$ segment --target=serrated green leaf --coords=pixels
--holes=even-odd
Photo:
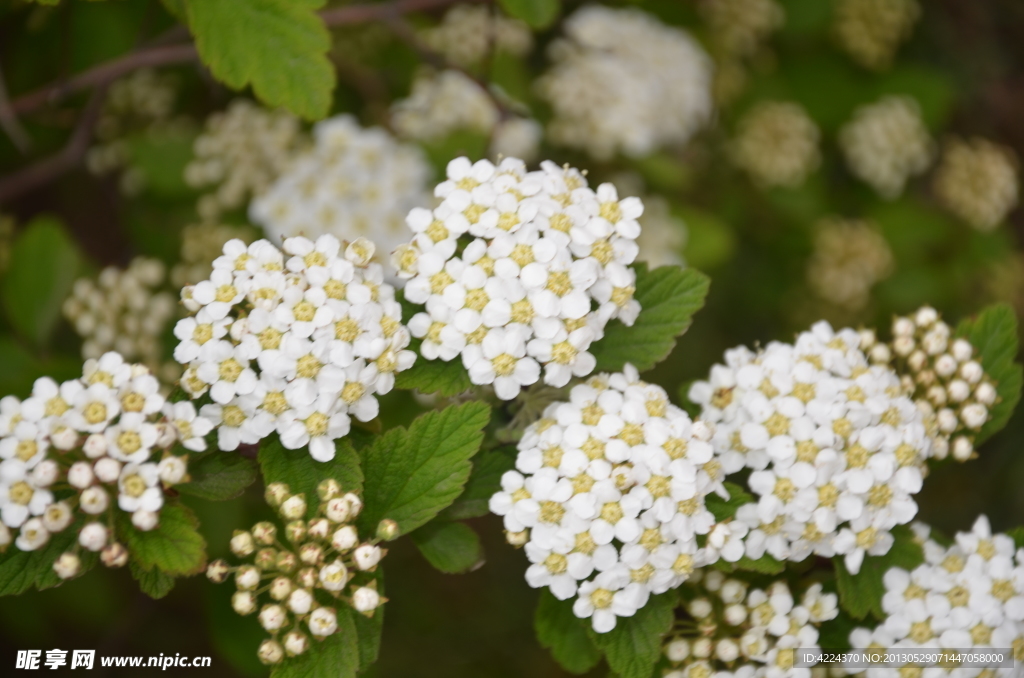
[[[358,454],[348,440],[343,438],[336,441],[336,453],[334,459],[327,462],[318,462],[310,456],[308,449],[289,450],[284,448],[276,435],[261,441],[258,460],[265,484],[280,482],[287,484],[293,493],[302,493],[306,495],[308,517],[312,517],[318,506],[317,486],[322,480],[330,478],[337,480],[344,491],[361,492],[363,485],[363,475]]]
[[[53,217],[41,216],[33,220],[15,241],[9,259],[9,267],[3,279],[2,294],[4,305],[11,323],[21,336],[39,346],[47,343],[61,315],[62,305],[70,292],[80,266],[80,254],[76,245],[59,221]]]
[[[356,628],[354,618],[355,612],[349,607],[340,603],[336,608],[338,623],[338,631],[321,641],[313,641],[305,654],[286,660],[272,669],[270,678],[354,678],[358,672],[360,659]]]
[[[441,513],[441,517],[450,520],[459,520],[483,516],[489,514],[489,500],[500,488],[500,479],[505,472],[514,468],[516,453],[514,449],[500,449],[480,452],[472,461],[472,472],[463,492],[453,504]]]
[[[666,357],[675,346],[676,337],[685,332],[691,324],[693,316],[704,304],[710,283],[708,277],[693,269],[684,269],[674,266],[667,266],[648,271],[643,264],[636,267],[636,298],[641,306],[640,314],[632,326],[628,327],[616,319],[607,326],[604,337],[590,349],[597,360],[597,370],[619,371],[627,361],[641,371],[648,370]]]
[[[198,522],[191,510],[180,504],[165,504],[159,514],[161,520],[155,529],[148,531],[140,531],[131,524],[130,514],[120,511],[115,512],[117,537],[124,543],[132,559],[144,570],[158,569],[169,575],[188,576],[202,571],[206,563],[206,543],[198,531]]]
[[[764,574],[778,574],[785,570],[785,564],[768,554],[764,554],[761,558],[755,560],[745,556],[735,563],[735,569],[740,570],[752,571]]]
[[[460,361],[456,360],[447,362],[439,360],[427,360],[419,356],[412,368],[397,373],[395,384],[397,388],[408,390],[417,390],[425,394],[438,394],[446,397],[456,395],[472,388],[468,373]]]
[[[914,539],[913,533],[907,526],[898,526],[891,531],[895,540],[889,552],[882,556],[866,556],[857,575],[853,575],[846,569],[842,555],[833,558],[835,568],[840,607],[855,619],[863,619],[870,614],[881,620],[886,617],[881,605],[882,596],[885,592],[883,581],[884,574],[891,568],[896,566],[910,571],[923,562],[923,549]]]
[[[540,29],[546,28],[552,24],[560,12],[560,0],[499,0],[499,3],[504,11],[512,17],[520,19],[533,28]]]
[[[723,484],[730,497],[727,501],[715,494],[710,494],[705,497],[705,504],[708,510],[715,516],[716,520],[720,522],[734,517],[739,507],[745,504],[753,502],[754,498],[741,487],[733,483],[727,482]]]
[[[574,674],[582,674],[588,672],[600,661],[601,653],[590,637],[587,630],[588,621],[579,619],[573,614],[571,601],[559,601],[547,589],[543,589],[540,596],[534,618],[534,627],[541,646],[550,650],[556,661],[567,671]]]
[[[432,519],[460,495],[471,471],[470,458],[479,450],[483,437],[483,430],[490,418],[490,408],[484,403],[472,402],[421,415],[407,429],[400,427],[394,428],[375,440],[374,444],[360,451],[364,476],[364,507],[359,519],[361,528],[372,534],[380,520],[387,518],[397,521],[402,535],[408,533]]]
[[[414,532],[411,536],[414,542],[427,561],[441,572],[455,574],[468,571],[483,563],[484,554],[479,536],[470,526],[460,522],[439,521],[431,522]]]
[[[631,617],[621,617],[617,619],[616,627],[607,633],[599,634],[589,628],[588,633],[595,644],[602,650],[611,669],[621,678],[650,678],[661,655],[662,639],[671,629],[674,619],[673,609],[678,599],[676,591],[651,597],[646,605]]]
[[[154,599],[159,599],[165,597],[173,588],[176,582],[175,578],[156,568],[148,570],[143,568],[133,560],[129,564],[130,571],[134,579],[138,582],[140,590],[148,596]]]
[[[35,551],[21,551],[12,543],[0,557],[0,596],[20,594],[33,587],[40,590],[55,586],[62,582],[52,568],[53,563],[61,554],[74,548],[82,523],[78,520],[61,532],[52,534],[47,544]],[[96,563],[96,554],[83,551],[80,555],[82,573],[88,571]]]
[[[976,439],[976,444],[982,443],[1005,426],[1020,400],[1024,376],[1021,365],[1014,362],[1018,352],[1018,322],[1012,308],[1006,304],[997,304],[985,308],[976,318],[963,320],[957,328],[957,336],[966,338],[978,352],[980,361],[986,373],[995,383],[999,399],[990,409],[990,419],[982,428]]]
[[[285,108],[309,120],[324,118],[330,109],[336,74],[327,56],[330,45],[330,35],[322,20],[314,10],[323,4],[322,0],[185,0],[188,22],[201,58],[216,78],[235,90],[251,85],[258,98],[269,106]]]
[[[253,461],[235,453],[217,452],[210,452],[189,463],[189,481],[176,486],[177,490],[182,494],[213,501],[224,501],[241,495],[247,487],[254,482],[257,474],[256,465]]]

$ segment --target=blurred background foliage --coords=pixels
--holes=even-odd
[[[997,299],[1024,311],[1024,211],[1017,210],[993,224],[950,206],[949,185],[966,185],[963,175],[942,187],[938,159],[959,139],[988,139],[1011,167],[1024,153],[1024,5],[1016,0],[929,0],[890,56],[841,36],[848,0],[637,0],[601,4],[637,7],[696,36],[716,63],[714,121],[683,146],[599,160],[544,140],[537,156],[588,169],[591,182],[610,180],[660,206],[676,233],[656,245],[713,277],[708,304],[669,360],[647,377],[676,394],[733,346],[788,338],[821,317],[840,325],[888,327],[892,316],[932,303],[951,323]],[[147,45],[182,39],[174,17],[158,0],[64,1],[59,4],[0,0],[0,119],[0,394],[26,395],[36,377],[72,378],[80,371],[83,341],[67,318],[66,302],[80,278],[94,279],[105,266],[127,267],[139,255],[162,262],[160,276],[182,261],[186,227],[203,223],[195,205],[200,192],[184,178],[205,119],[238,97],[192,62],[148,72],[153,91],[171,92],[170,99],[119,111],[112,95],[97,113],[95,134],[76,141],[78,123],[96,105],[85,92],[16,116],[18,97]],[[466,575],[443,575],[431,569],[408,539],[397,543],[389,557],[384,648],[372,675],[460,678],[564,675],[534,639],[532,617],[537,593],[523,582],[524,559],[502,540],[499,518],[474,520],[485,544],[482,565]],[[96,648],[102,654],[211,654],[218,676],[265,675],[253,652],[262,635],[254,619],[234,616],[225,591],[199,578],[181,581],[167,598],[154,602],[141,594],[126,572],[101,569],[53,590],[0,600],[0,662],[12,661],[15,648]],[[946,532],[966,528],[983,512],[998,530],[1024,523],[1024,455],[1020,454],[1024,417],[1019,413],[971,464],[940,468],[920,495],[921,518]],[[331,57],[338,76],[331,112],[352,112],[365,125],[389,125],[391,102],[408,95],[425,52],[401,30],[372,22],[333,29]],[[889,96],[913,98],[933,147],[928,169],[914,173],[897,197],[884,197],[850,169],[841,133],[859,108]],[[559,21],[534,32],[535,47],[518,57],[500,51],[469,71],[546,122],[553,116],[534,84],[548,62],[544,48],[561,33]],[[224,556],[231,530],[258,520],[266,511],[257,485],[235,501],[214,504],[187,498],[201,519],[211,558]],[[488,150],[488,134],[464,130],[422,143],[436,177],[455,155],[483,156]],[[409,421],[422,407],[407,393],[386,397],[382,410],[386,425]],[[169,359],[171,322],[151,333],[157,347],[139,351],[159,364]],[[242,207],[220,213],[218,226],[254,234]],[[444,11],[429,11],[407,16],[413,31],[436,25]],[[905,2],[861,2],[877,13],[896,11]],[[151,305],[174,286],[158,281],[143,302]],[[43,180],[3,193],[25,178],[26,167],[43,174]],[[560,17],[567,17],[583,3],[565,0]]]

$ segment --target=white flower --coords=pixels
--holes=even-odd
[[[378,546],[370,545],[364,545],[359,547],[354,551],[353,556],[357,566],[361,570],[368,571],[373,569],[379,562],[383,556],[383,551]]]
[[[22,524],[18,536],[15,540],[15,546],[22,551],[33,551],[38,549],[44,545],[49,539],[49,533],[39,518],[33,518]]]
[[[213,422],[197,415],[194,404],[186,401],[176,403],[167,403],[164,407],[164,414],[170,421],[182,446],[191,451],[202,452],[206,450],[206,443],[204,438],[213,428]]]
[[[515,399],[522,387],[535,383],[540,377],[540,367],[534,359],[526,356],[526,344],[521,332],[513,329],[499,329],[490,330],[479,345],[467,346],[463,354],[463,361],[469,371],[471,380],[480,384],[493,384],[498,397],[505,400]]]
[[[108,538],[108,529],[102,524],[97,522],[93,522],[85,525],[80,531],[78,540],[82,547],[94,552],[101,550],[106,545]]]
[[[171,485],[177,484],[183,481],[187,472],[187,465],[184,457],[172,456],[164,457],[158,464],[158,474],[160,479],[164,484]]]
[[[331,608],[320,607],[312,611],[309,617],[307,623],[312,634],[319,637],[325,637],[334,633],[337,629],[337,617],[335,611]]]
[[[157,512],[163,505],[163,495],[160,485],[160,470],[158,465],[153,463],[138,464],[128,463],[123,467],[118,483],[119,490],[118,505],[122,510],[133,513],[140,510],[151,512]]]

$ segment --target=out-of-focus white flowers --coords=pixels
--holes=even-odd
[[[504,52],[514,56],[524,56],[533,48],[533,38],[528,26],[519,20],[511,19],[489,7],[478,5],[456,5],[446,13],[441,23],[424,31],[424,42],[430,47],[443,55],[452,63],[465,68],[473,67],[483,61],[492,50]]]
[[[549,102],[554,112],[548,131],[551,140],[559,144],[584,150],[599,159],[606,159],[620,152],[633,156],[648,154],[664,146],[684,143],[709,120],[713,109],[711,93],[712,67],[708,56],[694,39],[681,29],[666,26],[653,17],[636,9],[614,9],[596,5],[581,8],[564,22],[565,36],[553,42],[549,51],[553,66],[537,82],[540,95]]]
[[[801,185],[810,173],[816,170],[821,160],[818,146],[820,134],[817,126],[800,105],[794,103],[768,101],[759,103],[740,121],[738,131],[730,147],[732,161],[748,173],[757,184],[769,187],[774,186],[795,187]]]
[[[251,219],[263,227],[271,241],[278,244],[292,236],[303,236],[313,240],[328,233],[341,240],[353,240],[362,237],[370,238],[387,253],[408,237],[403,218],[415,206],[429,202],[426,186],[431,171],[418,148],[395,141],[385,130],[377,128],[365,129],[350,115],[342,115],[318,123],[313,131],[314,145],[309,150],[295,155],[287,170],[261,195],[252,202],[249,210]]]
[[[1016,156],[1012,149],[978,138],[967,141],[953,138],[947,142],[934,181],[934,192],[946,208],[973,227],[981,231],[992,231],[1018,204],[1019,187],[1018,164]]]
[[[933,160],[934,145],[923,122],[917,101],[907,96],[887,96],[875,103],[857,108],[853,118],[840,131],[839,142],[851,172],[870,185],[884,198],[893,199],[901,194],[908,179],[925,171]]]
[[[503,517],[510,542],[524,545],[531,564],[525,576],[532,587],[548,587],[558,599],[576,598],[572,611],[580,618],[591,618],[595,630],[601,634],[615,627],[617,617],[631,617],[650,597],[680,585],[708,557],[704,549],[698,548],[697,535],[707,535],[716,521],[703,501],[710,492],[724,493],[721,467],[708,440],[712,431],[701,422],[692,422],[685,412],[669,403],[665,390],[639,380],[636,370],[628,364],[622,373],[598,375],[571,389],[568,402],[556,402],[547,407],[542,418],[528,428],[521,440],[515,469],[502,476],[502,490],[490,499],[490,510]],[[743,547],[728,554],[730,560],[739,560]],[[723,537],[717,545],[723,548],[727,539]],[[712,544],[713,560],[719,558]]]
[[[900,44],[909,38],[921,12],[918,0],[839,0],[835,5],[833,31],[840,46],[859,64],[873,70],[885,70],[890,66]]]
[[[460,356],[473,384],[493,385],[499,399],[513,400],[523,388],[543,379],[548,385],[563,386],[573,377],[590,375],[597,362],[587,348],[603,336],[604,326],[615,317],[631,325],[641,309],[634,296],[635,274],[628,266],[638,256],[636,242],[643,205],[637,198],[620,199],[614,185],[604,183],[593,192],[579,171],[545,162],[539,171],[528,172],[522,160],[507,158],[497,165],[460,158],[448,164],[447,179],[435,189],[442,202],[435,210],[419,208],[409,213],[408,224],[415,234],[412,243],[395,251],[393,261],[401,277],[409,279],[404,290],[406,300],[425,307],[409,321],[412,335],[423,340],[420,351],[424,359],[450,361]]]
[[[893,254],[886,240],[873,223],[862,220],[831,218],[819,222],[814,238],[814,249],[807,266],[807,279],[811,288],[822,300],[850,311],[857,311],[865,307],[869,301],[871,288],[893,271]]]
[[[192,224],[182,228],[182,240],[179,259],[170,270],[170,282],[178,290],[187,285],[193,285],[209,277],[215,259],[220,256],[226,242],[237,239],[248,243],[255,239],[255,229],[246,226],[222,224]]]

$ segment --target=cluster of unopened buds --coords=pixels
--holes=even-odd
[[[663,674],[664,678],[754,678],[801,675],[792,671],[796,648],[814,649],[818,646],[818,625],[836,617],[838,613],[836,594],[823,593],[821,584],[812,584],[798,604],[786,582],[773,582],[767,589],[751,588],[747,582],[727,577],[717,570],[697,571],[691,581],[695,594],[678,608],[674,627],[663,643],[663,651],[672,667]]]
[[[114,540],[115,508],[129,514],[132,527],[146,532],[158,526],[165,488],[187,480],[187,456],[174,454],[169,450],[177,444],[193,452],[206,450],[205,437],[213,425],[198,415],[190,402],[168,403],[159,392],[159,383],[144,366],[128,364],[115,352],[85,363],[83,377],[61,383],[45,377],[36,381],[31,396],[23,401],[8,395],[0,403],[0,549],[12,543],[23,552],[41,549],[54,534],[76,525],[78,541],[53,564],[57,574],[66,580],[81,571],[80,549],[100,553],[102,563],[116,568],[128,561],[125,547]]]
[[[910,317],[896,317],[892,326],[892,341],[888,344],[879,342],[872,332],[862,333],[862,346],[874,363],[892,364],[901,377],[901,386],[914,400],[924,415],[932,441],[933,456],[940,459],[952,455],[957,461],[965,461],[975,456],[974,441],[977,434],[991,416],[991,408],[999,401],[996,386],[980,364],[976,350],[966,339],[954,337],[952,328],[942,320],[932,307],[923,307]]]
[[[240,558],[253,558],[250,564],[231,566],[223,560],[214,561],[207,568],[208,579],[220,584],[233,574],[237,590],[232,599],[233,609],[241,615],[258,614],[259,624],[273,636],[261,644],[257,654],[264,664],[275,664],[308,651],[311,637],[321,640],[337,632],[339,628],[339,605],[343,605],[369,617],[387,600],[380,595],[373,574],[386,551],[378,545],[380,541],[394,539],[398,534],[398,525],[392,520],[382,520],[373,539],[362,539],[354,523],[362,508],[362,500],[356,493],[344,492],[337,480],[327,478],[317,486],[319,502],[311,519],[304,493],[293,494],[285,483],[272,483],[266,487],[266,500],[286,523],[282,532],[273,522],[259,522],[249,531],[235,531],[230,543],[231,553]],[[269,597],[270,601],[260,605],[262,596]]]

